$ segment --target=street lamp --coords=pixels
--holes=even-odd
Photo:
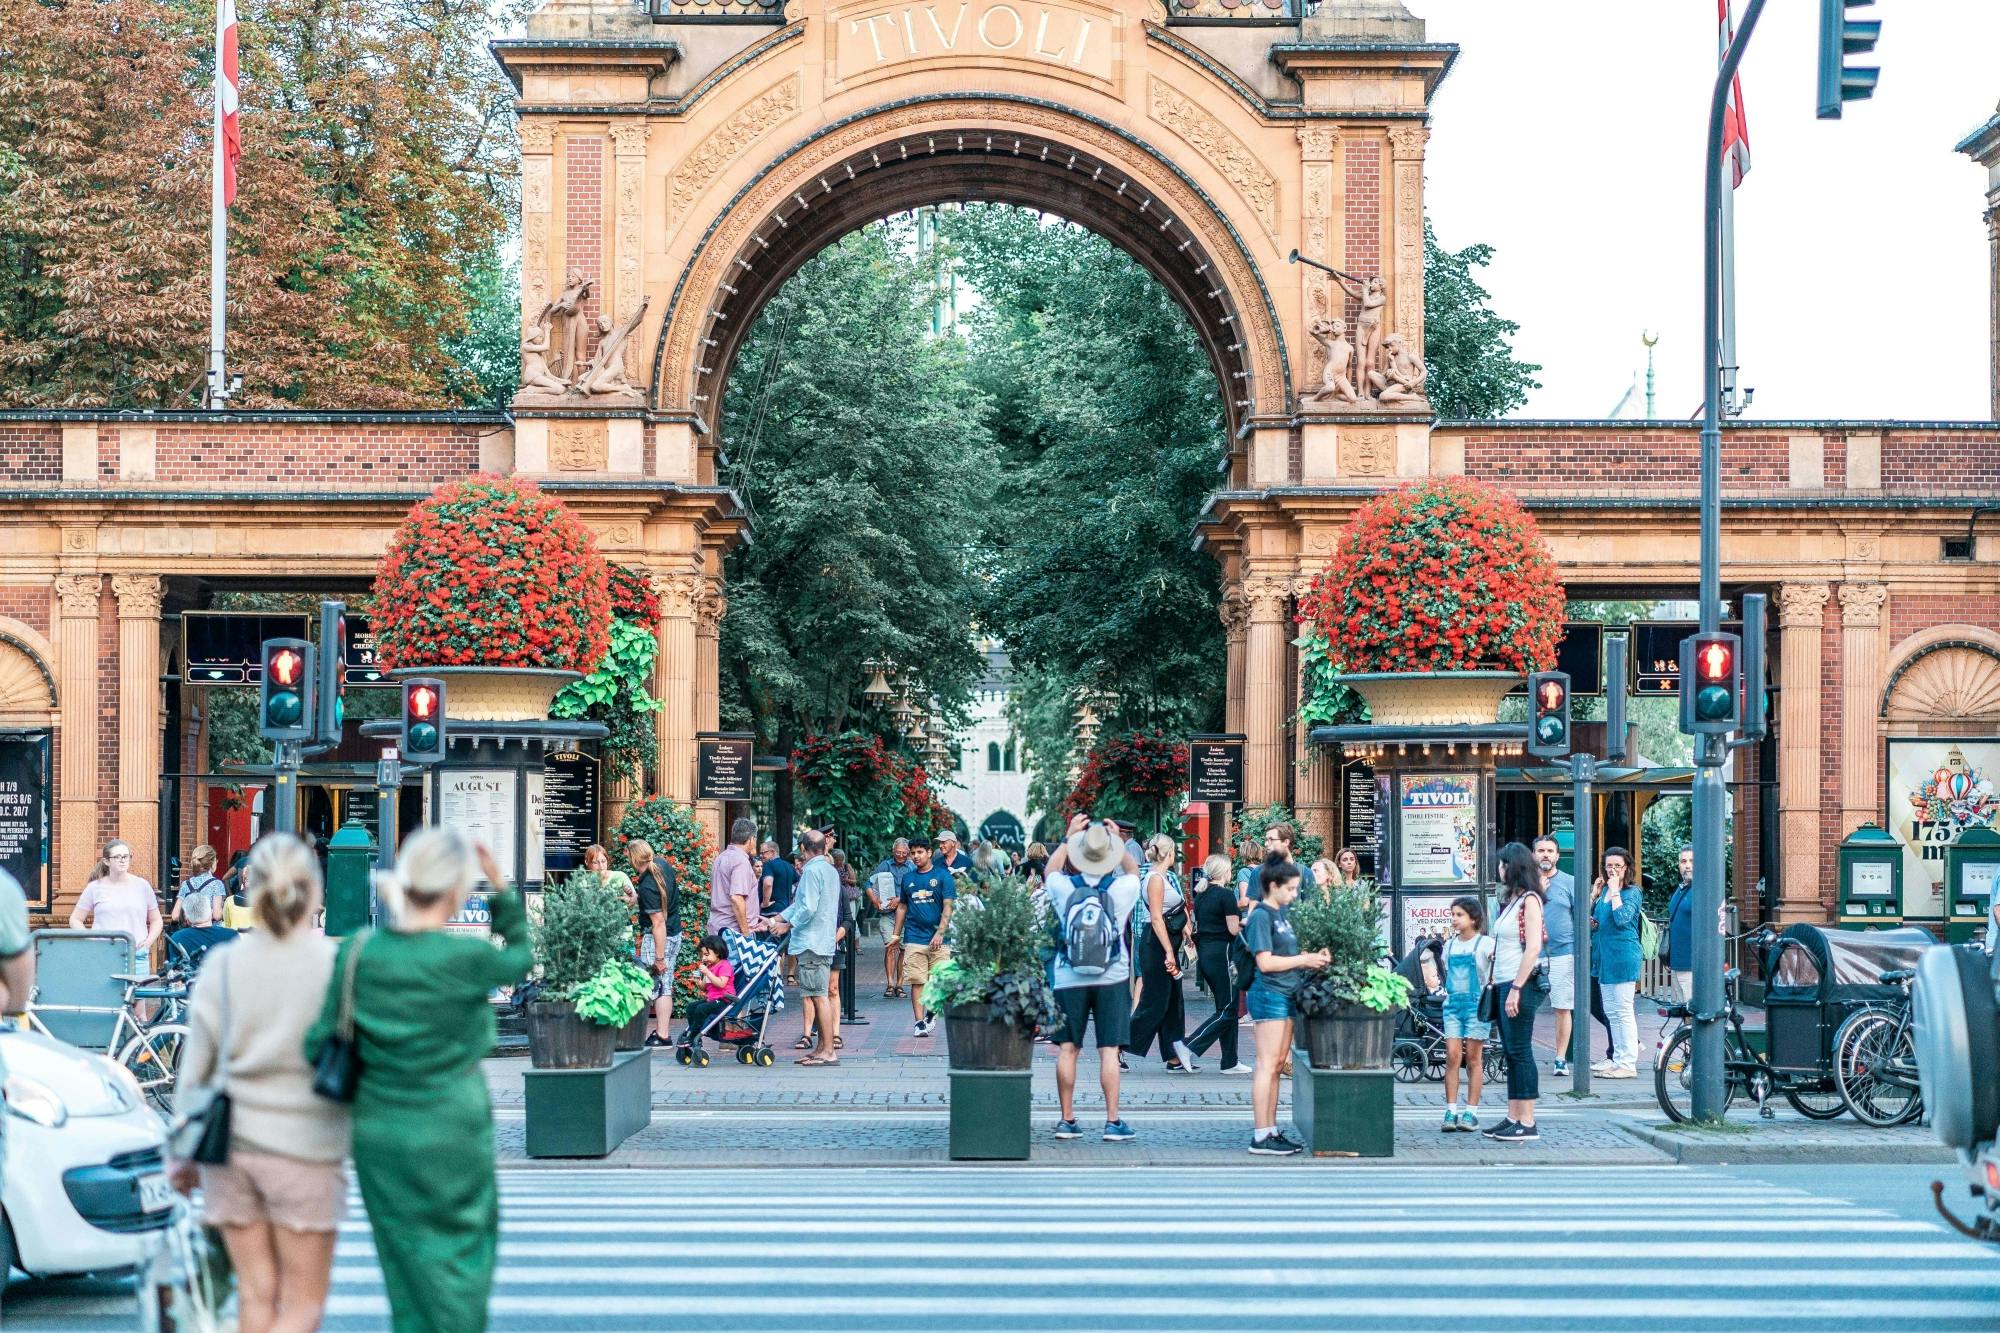
[[[862,697],[871,703],[880,706],[883,702],[895,698],[894,692],[887,680],[888,664],[878,659],[869,659],[863,663],[863,670],[873,674],[861,692]]]

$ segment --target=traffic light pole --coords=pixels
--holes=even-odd
[[[1704,169],[1703,421],[1700,452],[1700,630],[1704,635],[1718,633],[1721,622],[1720,554],[1722,197],[1722,155],[1727,102],[1738,69],[1767,1],[1750,0],[1737,33],[1721,60],[1712,95]],[[1693,931],[1695,990],[1693,1011],[1691,1111],[1695,1121],[1719,1121],[1725,1108],[1723,951],[1721,936],[1704,928]],[[1727,751],[1724,737],[1700,734],[1697,744],[1693,799],[1695,921],[1716,921],[1723,903],[1725,816],[1723,781],[1720,770]]]
[[[297,781],[302,762],[302,742],[295,740],[273,741],[274,751],[273,785],[271,791],[271,826],[274,831],[297,834]]]
[[[1574,830],[1572,910],[1574,935],[1572,1003],[1572,1044],[1567,1056],[1571,1059],[1572,1097],[1591,1097],[1589,984],[1592,944],[1590,927],[1592,908],[1590,892],[1595,854],[1593,784],[1596,773],[1596,758],[1584,752],[1570,755]]]

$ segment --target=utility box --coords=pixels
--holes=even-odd
[[[1902,843],[1875,823],[1863,823],[1840,844],[1837,854],[1839,921],[1843,928],[1889,928],[1902,924],[1902,878],[1904,851]]]
[[[1946,852],[1944,886],[1947,917],[1946,938],[1948,943],[1962,943],[1971,940],[1988,918],[1996,889],[2000,889],[2000,832],[1988,827],[1967,827]]]
[[[325,933],[331,937],[345,937],[370,924],[372,876],[377,848],[376,841],[364,825],[350,818],[328,841],[325,898]]]

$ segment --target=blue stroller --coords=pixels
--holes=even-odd
[[[708,1036],[720,1046],[733,1047],[738,1064],[771,1067],[776,1057],[765,1036],[771,1016],[784,1008],[784,990],[779,970],[780,946],[772,940],[726,931],[722,935],[736,970],[736,995],[706,1021],[699,1031],[685,1030],[676,1044],[676,1058],[682,1066],[706,1067],[710,1061],[701,1039]]]

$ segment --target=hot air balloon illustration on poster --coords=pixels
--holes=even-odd
[[[1887,810],[1889,830],[1904,843],[1904,916],[1915,918],[1940,918],[1944,915],[1943,884],[1946,852],[1967,827],[2000,827],[2000,740],[1964,738],[1891,739],[1888,743]]]

